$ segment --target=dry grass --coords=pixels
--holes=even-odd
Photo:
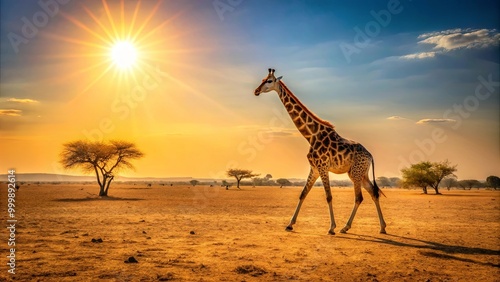
[[[112,197],[105,199],[96,198],[97,187],[88,185],[24,185],[17,194],[17,275],[9,275],[3,262],[0,280],[37,281],[285,281],[500,281],[500,192],[488,191],[443,191],[444,196],[422,195],[416,190],[385,190],[386,197],[381,200],[389,235],[378,234],[379,228],[375,208],[367,194],[351,229],[348,234],[326,235],[329,225],[328,211],[323,190],[319,188],[313,189],[303,207],[293,233],[284,231],[298,199],[301,188],[245,187],[240,191],[207,186],[192,187],[182,186],[166,187],[154,185],[150,188],[117,184],[109,190]],[[333,189],[337,231],[343,227],[350,213],[354,198],[352,189]],[[5,228],[1,233],[0,253],[6,263],[8,233]],[[6,217],[6,185],[1,184],[1,217]],[[134,257],[139,263],[130,263],[130,257]]]

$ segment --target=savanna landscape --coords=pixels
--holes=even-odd
[[[500,281],[500,52],[499,0],[455,1],[372,0],[368,1],[163,0],[25,0],[0,2],[0,266],[0,281],[424,281]]]
[[[313,188],[303,206],[294,231],[286,233],[285,228],[294,210],[301,187],[259,187],[243,186],[241,190],[220,187],[179,185],[169,186],[116,183],[109,197],[97,197],[97,184],[38,184],[24,185],[17,193],[16,276],[1,272],[2,281],[263,281],[498,281],[500,273],[500,192],[484,190],[449,190],[440,195],[423,195],[420,190],[396,189],[384,189],[385,197],[380,198],[387,226],[387,234],[380,234],[374,203],[368,198],[361,205],[351,230],[346,234],[327,235],[330,220],[322,187]],[[345,223],[353,204],[353,188],[333,188],[332,194],[338,232]],[[0,250],[3,254],[7,252],[6,244],[1,244]],[[6,194],[6,185],[2,184],[0,192]],[[3,196],[0,205],[6,207],[6,200]],[[137,262],[129,262],[132,256]]]

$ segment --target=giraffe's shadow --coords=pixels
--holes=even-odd
[[[456,254],[471,255],[479,255],[500,256],[500,250],[496,250],[483,248],[469,247],[457,245],[452,245],[436,242],[402,236],[386,234],[380,237],[350,233],[346,233],[341,236],[342,239],[358,241],[370,242],[395,246],[405,248],[409,248],[418,249],[420,254],[426,257],[438,258],[448,260],[453,260],[500,268],[500,264],[497,264],[489,262],[484,262],[466,258],[455,256]]]

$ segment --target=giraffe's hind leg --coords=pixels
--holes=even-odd
[[[301,194],[295,211],[288,226],[287,226],[285,230],[287,231],[291,231],[293,230],[293,226],[296,222],[298,214],[300,210],[301,206],[307,195],[311,189],[318,178],[319,177],[319,173],[317,169],[312,167],[311,167],[309,175],[307,181],[306,185],[305,185]]]
[[[372,185],[367,174],[364,178],[363,183],[364,188],[366,189],[371,196],[373,201],[374,201],[377,211],[380,223],[380,233],[382,234],[386,234],[386,229],[385,231],[386,225],[385,220],[384,220],[382,212],[379,201],[380,196],[380,192],[378,190],[375,194],[375,189],[379,190],[379,187],[377,186]]]
[[[351,228],[354,218],[359,207],[359,206],[363,200],[363,198],[361,188],[361,183],[358,181],[353,181],[354,185],[355,196],[355,200],[353,208],[350,216],[345,226],[341,229],[340,233],[345,233]]]

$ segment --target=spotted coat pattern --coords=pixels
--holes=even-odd
[[[347,173],[354,185],[355,195],[355,204],[349,220],[341,232],[345,232],[351,227],[352,221],[359,205],[363,200],[361,185],[365,188],[375,202],[379,216],[381,228],[380,232],[385,234],[385,225],[379,205],[379,196],[381,192],[375,182],[375,174],[373,173],[374,183],[369,180],[369,171],[370,165],[374,166],[374,161],[372,156],[366,148],[357,142],[343,138],[336,131],[331,123],[321,119],[304,106],[301,102],[286,86],[280,79],[276,79],[273,69],[269,69],[269,74],[255,91],[255,95],[275,90],[298,130],[311,145],[307,155],[310,165],[310,173],[306,184],[300,196],[298,205],[289,225],[286,230],[292,230],[297,218],[302,203],[317,179],[321,177],[325,189],[326,199],[330,209],[331,226],[328,234],[334,234],[335,223],[333,214],[331,190],[329,180],[329,172],[340,174]]]

